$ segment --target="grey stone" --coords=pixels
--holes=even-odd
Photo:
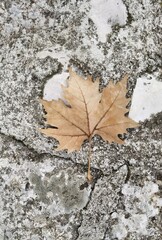
[[[83,75],[92,74],[95,78],[99,76],[101,89],[107,85],[110,77],[116,83],[125,71],[130,75],[128,86],[128,97],[132,95],[137,77],[155,72],[159,81],[161,72],[160,39],[160,24],[161,2],[152,0],[145,1],[129,0],[123,0],[127,10],[127,22],[124,26],[114,25],[105,43],[99,41],[96,25],[88,16],[91,6],[91,0],[50,1],[46,0],[34,1],[15,1],[7,0],[0,3],[0,119],[0,240],[111,240],[115,239],[128,240],[162,240],[161,220],[162,189],[162,113],[156,114],[151,119],[141,122],[141,126],[135,130],[129,130],[125,140],[125,145],[109,144],[96,135],[93,139],[93,152],[91,166],[93,177],[92,183],[88,183],[86,179],[88,142],[84,143],[80,151],[69,154],[65,151],[54,151],[58,143],[55,139],[44,137],[38,130],[44,127],[44,113],[39,100],[43,95],[44,84],[54,75],[62,72],[64,68],[63,63],[57,52],[61,52],[70,61],[65,63],[74,67]],[[39,59],[38,54],[46,50],[46,56]],[[50,55],[52,51],[54,58]]]

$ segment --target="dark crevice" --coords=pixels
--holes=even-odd
[[[125,180],[125,184],[128,182],[131,176],[131,172],[129,163],[128,160],[125,164],[127,167],[127,174]]]
[[[107,233],[108,229],[108,226],[105,230],[104,235],[102,240],[105,240],[106,238]]]
[[[82,225],[83,219],[83,214],[81,209],[80,213],[81,221],[80,219],[80,223],[77,227],[76,230],[76,236],[74,240],[77,240],[79,237],[79,229]]]
[[[125,25],[129,25],[128,26],[132,24],[132,22],[134,22],[133,16],[130,14],[129,9],[129,5],[127,4],[125,0],[123,2],[126,8],[127,12],[127,24]]]
[[[86,206],[82,209],[86,210],[87,209],[90,202],[92,198],[93,193],[95,188],[95,186],[97,182],[102,176],[103,175],[102,171],[98,171],[98,173],[95,178],[94,178],[92,183],[91,184],[91,191],[89,197],[89,201],[88,199]]]
[[[128,182],[131,176],[131,173],[129,161],[125,161],[124,163],[120,165],[117,169],[113,169],[112,172],[114,172],[114,173],[119,171],[121,167],[122,168],[124,166],[128,167],[127,168],[127,174],[124,181],[125,184]],[[107,176],[105,173],[104,176]]]
[[[94,179],[93,177],[93,182],[91,184],[91,191],[89,197],[89,198],[85,207],[80,211],[81,221],[77,228],[77,235],[75,239],[76,240],[79,238],[79,229],[82,225],[83,219],[83,210],[87,210],[89,204],[92,198],[93,193],[95,188],[95,186],[97,182],[103,175],[102,171],[97,170],[99,171],[98,172],[96,176],[95,177]]]
[[[6,137],[10,139],[12,141],[14,141],[20,144],[28,150],[31,151],[41,162],[41,159],[45,156],[54,158],[52,157],[54,157],[67,161],[67,160],[74,164],[75,166],[83,168],[86,172],[87,170],[87,164],[79,163],[75,162],[72,158],[68,156],[64,156],[54,153],[53,154],[44,152],[40,153],[38,153],[35,149],[30,146],[29,146],[24,142],[26,139],[27,138],[23,138],[22,140],[16,138],[15,136],[8,135],[4,134],[6,133],[0,132],[1,135]],[[99,173],[97,172],[103,172],[97,168],[93,167],[91,167],[92,173],[93,171],[95,175]]]

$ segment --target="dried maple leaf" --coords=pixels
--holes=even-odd
[[[91,76],[88,76],[86,80],[79,76],[69,68],[69,74],[68,87],[63,87],[63,95],[67,102],[67,105],[63,100],[59,99],[58,101],[54,100],[51,101],[41,100],[47,114],[45,116],[48,124],[55,128],[40,129],[40,131],[48,136],[55,138],[59,141],[60,144],[57,150],[66,149],[69,151],[79,150],[84,140],[87,139],[91,140],[92,137],[96,134],[100,135],[105,140],[109,142],[122,143],[124,142],[117,136],[120,134],[126,133],[128,128],[133,128],[139,126],[136,122],[124,115],[129,111],[126,107],[131,99],[126,98],[127,88],[126,88],[128,76],[127,75],[115,85],[110,81],[107,87],[100,94],[99,90],[99,79],[93,82]]]

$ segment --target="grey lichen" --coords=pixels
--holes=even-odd
[[[38,195],[41,201],[47,204],[48,204],[48,208],[50,212],[51,216],[55,216],[59,214],[64,214],[74,212],[83,209],[86,205],[88,201],[91,189],[92,188],[80,190],[80,186],[85,180],[85,179],[84,175],[79,175],[74,173],[74,171],[70,168],[69,168],[65,171],[59,171],[59,173],[54,175],[50,174],[50,176],[44,176],[43,180],[41,177],[34,173],[31,173],[30,178],[31,181],[34,186],[34,190]]]

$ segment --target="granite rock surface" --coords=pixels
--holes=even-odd
[[[152,116],[147,120],[140,122],[141,126],[135,130],[129,130],[125,141],[125,145],[109,144],[96,135],[93,140],[92,173],[94,178],[92,183],[87,183],[86,177],[87,165],[87,143],[83,144],[82,149],[78,152],[69,154],[65,151],[59,152],[55,151],[58,142],[54,139],[44,137],[38,130],[44,127],[43,109],[39,101],[43,96],[44,87],[48,80],[56,75],[67,71],[68,66],[75,68],[79,73],[84,75],[91,74],[95,77],[100,77],[101,88],[106,86],[110,78],[115,82],[126,72],[130,75],[128,86],[128,96],[132,96],[137,77],[156,74],[157,80],[161,82],[160,26],[161,2],[152,0],[139,1],[135,0],[112,1],[100,0],[97,5],[93,0],[77,0],[55,1],[45,0],[35,1],[6,0],[0,2],[0,143],[0,240],[124,240],[162,240],[162,209],[162,112]],[[109,18],[105,12],[101,18],[100,13],[97,9],[100,5],[106,9],[113,4],[112,10],[117,9]],[[118,14],[122,7],[124,20]],[[104,20],[104,30],[102,24]]]

